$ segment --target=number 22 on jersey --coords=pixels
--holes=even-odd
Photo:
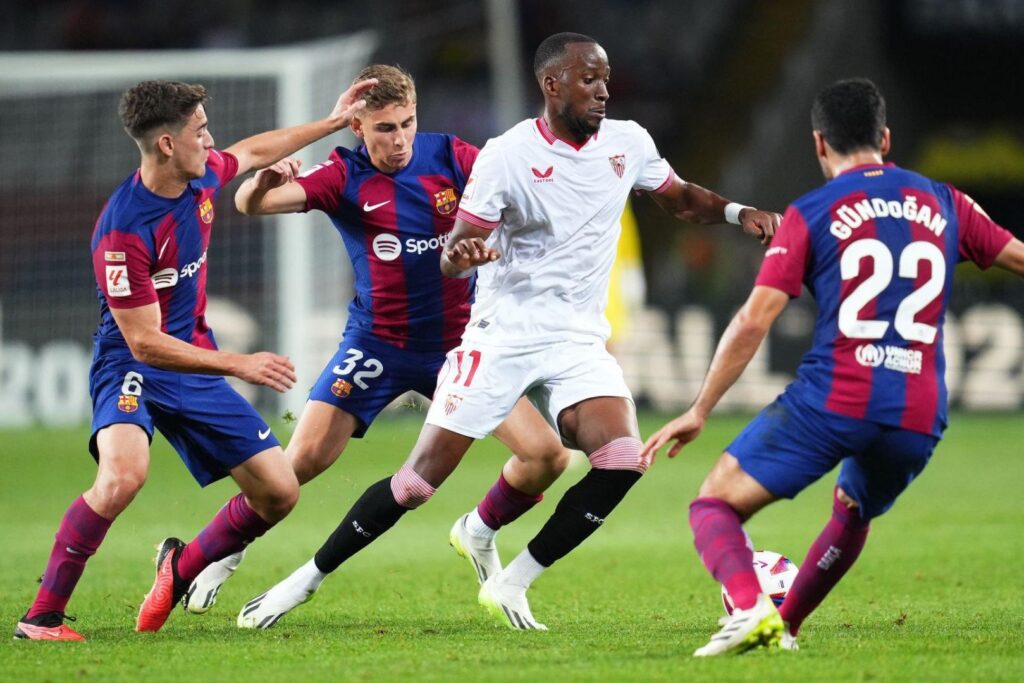
[[[891,284],[894,272],[894,256],[881,240],[867,238],[859,240],[849,245],[843,252],[840,262],[841,277],[844,282],[859,276],[864,258],[870,258],[873,264],[873,272],[848,295],[840,306],[838,314],[838,327],[845,336],[852,339],[880,339],[885,335],[890,323],[884,320],[860,319],[859,313]],[[940,248],[930,242],[916,241],[907,245],[899,255],[898,277],[916,280],[922,260],[928,262],[931,268],[930,277],[899,303],[893,322],[896,332],[906,340],[933,344],[937,333],[936,326],[915,320],[916,316],[942,293],[946,275],[946,258]]]

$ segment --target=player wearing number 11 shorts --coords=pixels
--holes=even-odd
[[[417,132],[415,85],[410,75],[393,65],[370,65],[355,80],[375,79],[376,85],[361,96],[367,105],[352,119],[351,130],[363,143],[355,149],[337,148],[326,161],[297,176],[298,162],[288,159],[262,170],[240,186],[235,203],[247,215],[323,210],[341,234],[356,275],[354,298],[342,341],[313,387],[286,452],[301,485],[331,467],[352,438],[361,438],[382,409],[409,390],[431,397],[447,352],[458,344],[469,317],[474,281],[444,278],[439,270],[441,251],[455,220],[456,208],[479,149],[455,136]],[[523,400],[494,435],[515,453],[470,518],[491,530],[491,538],[477,540],[466,533],[464,519],[452,530],[452,544],[470,561],[480,582],[501,567],[493,534],[534,506],[568,463],[569,453],[533,407]],[[320,583],[350,555],[349,544],[369,543],[379,531],[373,520],[363,517],[343,520],[312,559],[273,587],[244,604],[237,621],[242,628],[268,628],[319,589]],[[187,608],[192,613],[206,613],[242,557],[240,552],[212,565],[196,578],[189,589]],[[402,490],[403,480],[388,478],[372,490]],[[413,500],[402,496],[403,509],[415,507]]]
[[[701,432],[708,414],[751,359],[775,318],[805,284],[819,305],[812,347],[800,364],[795,381],[736,438],[709,474],[690,508],[690,521],[701,560],[739,607],[696,656],[714,655],[777,643],[794,650],[799,627],[856,560],[865,543],[870,521],[890,509],[897,497],[925,467],[947,424],[943,324],[956,264],[967,259],[985,269],[994,264],[1024,277],[1024,246],[960,190],[882,161],[891,144],[882,96],[870,80],[841,80],[821,91],[812,108],[815,147],[827,184],[796,200],[786,212],[748,300],[724,334],[699,395],[688,412],[662,428],[644,446],[651,454],[672,439],[671,457]],[[793,585],[778,611],[760,589],[741,523],[777,498],[791,498],[837,466],[841,465],[831,519],[811,547]]]

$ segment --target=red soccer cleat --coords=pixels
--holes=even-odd
[[[62,622],[66,619],[74,620],[73,616],[69,617],[59,612],[49,612],[31,618],[23,617],[17,625],[14,634],[14,639],[57,641],[85,641],[84,637]]]
[[[167,538],[158,547],[158,553],[156,559],[156,574],[153,586],[147,594],[139,610],[135,630],[139,632],[154,632],[159,631],[182,596],[187,588],[177,576],[176,567],[178,558],[185,545],[182,541],[176,538]]]

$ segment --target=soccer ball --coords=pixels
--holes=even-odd
[[[753,559],[753,565],[763,592],[769,596],[777,607],[781,605],[798,574],[798,566],[786,557],[776,552],[762,550],[754,552]],[[726,613],[731,615],[735,608],[724,586],[722,586],[722,600]]]

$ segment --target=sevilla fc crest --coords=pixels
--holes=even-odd
[[[463,397],[455,394],[448,394],[445,400],[444,409],[446,415],[450,415],[456,411],[463,401]]]
[[[438,192],[434,193],[435,207],[439,214],[444,215],[448,215],[454,211],[458,204],[458,198],[453,188],[446,188]]]
[[[619,178],[622,178],[625,170],[625,155],[616,155],[608,157],[612,169]]]
[[[351,393],[352,385],[347,381],[338,377],[331,387],[331,392],[336,396],[340,398],[346,397]]]
[[[138,396],[123,394],[119,396],[118,403],[118,409],[126,413],[135,413],[138,409]]]
[[[201,204],[199,208],[199,214],[201,219],[204,223],[209,224],[213,221],[214,215],[214,210],[212,202],[210,198],[206,198]]]

